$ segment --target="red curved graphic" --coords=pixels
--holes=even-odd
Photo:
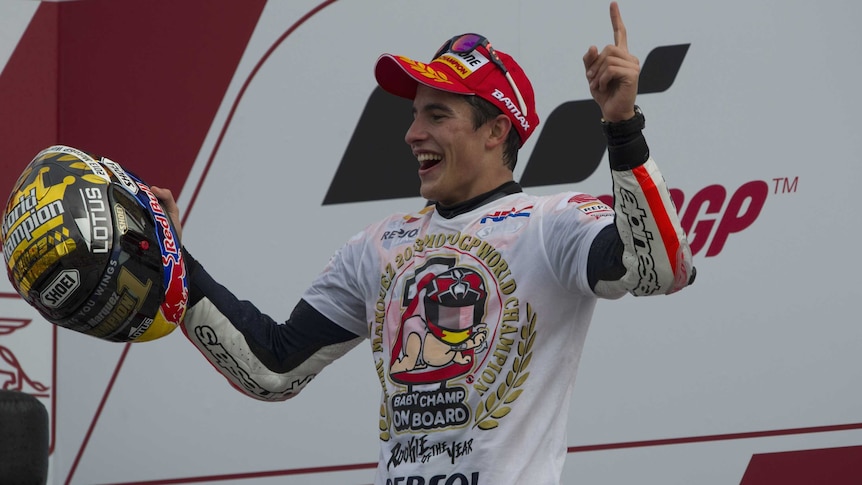
[[[825,484],[834,485],[856,485],[862,482],[862,446],[845,447],[761,454],[754,455],[751,460],[740,485],[770,485],[774,484],[791,485]]]

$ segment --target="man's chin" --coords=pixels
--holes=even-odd
[[[438,200],[439,195],[434,189],[433,183],[421,182],[420,187],[420,195],[427,200],[436,201]]]

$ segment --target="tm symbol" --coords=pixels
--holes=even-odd
[[[783,194],[796,193],[798,189],[798,176],[796,176],[791,179],[790,177],[778,177],[772,179],[773,183],[773,194]]]

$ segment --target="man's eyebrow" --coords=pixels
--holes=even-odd
[[[424,110],[424,112],[431,111],[442,111],[450,114],[455,112],[448,104],[433,102],[419,107],[414,106],[413,109],[414,114]]]

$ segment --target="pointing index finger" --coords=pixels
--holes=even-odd
[[[627,35],[625,26],[622,19],[619,7],[617,2],[613,1],[610,5],[610,13],[611,21],[614,33],[614,43],[616,46],[627,50]]]

